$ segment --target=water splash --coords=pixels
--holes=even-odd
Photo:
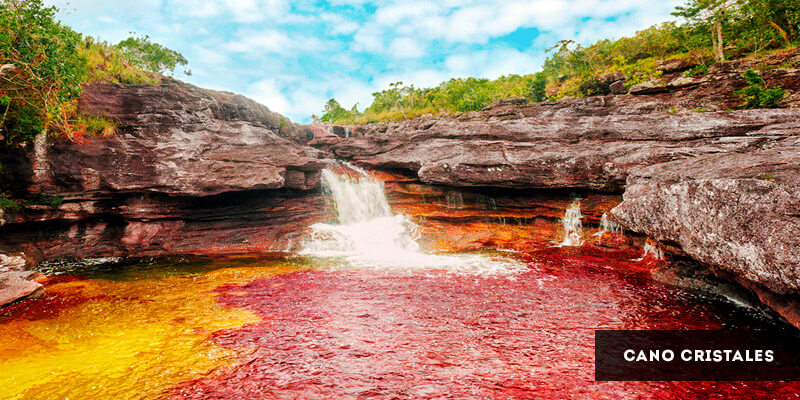
[[[633,261],[642,261],[648,258],[651,258],[655,260],[663,260],[664,256],[663,252],[651,239],[647,239],[644,246],[643,251],[642,257]]]
[[[592,236],[601,236],[606,233],[622,233],[623,231],[622,226],[612,220],[609,219],[606,213],[603,213],[601,217],[600,224],[600,230]]]
[[[333,202],[337,215],[336,223],[318,223],[311,226],[311,235],[302,245],[301,255],[331,260],[333,269],[352,267],[382,269],[411,269],[430,268],[482,274],[507,273],[519,270],[519,265],[504,258],[481,255],[440,255],[423,252],[420,248],[418,226],[405,215],[393,214],[386,198],[383,183],[357,167],[343,163],[343,171],[337,173],[327,169],[322,172],[321,179],[326,194]]]
[[[580,210],[580,200],[575,200],[565,212],[565,216],[562,220],[563,228],[564,226],[565,236],[563,240],[560,244],[560,246],[580,246],[582,243],[582,218],[583,216]]]

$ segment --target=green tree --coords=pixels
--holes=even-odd
[[[717,61],[725,61],[723,30],[723,25],[729,16],[729,12],[736,4],[737,0],[690,0],[686,6],[677,6],[673,15],[686,18],[688,20],[698,24],[708,26],[711,33],[711,37],[713,52]]]
[[[151,42],[149,36],[145,35],[143,36],[132,36],[122,41],[115,46],[129,63],[135,67],[143,70],[158,74],[163,74],[168,71],[172,73],[177,66],[186,66],[188,62],[181,53],[177,52],[157,43]],[[185,73],[190,74],[188,70]]]
[[[361,115],[355,104],[350,111],[341,106],[337,100],[330,98],[324,107],[323,114],[320,120],[321,122],[332,123],[340,123],[351,122],[357,117]]]
[[[540,72],[540,73],[535,74],[533,80],[530,81],[528,85],[527,97],[531,100],[537,102],[543,101],[547,99],[546,92],[546,86],[547,82],[545,74]]]

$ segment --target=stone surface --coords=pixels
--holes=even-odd
[[[17,255],[12,255],[0,254],[0,307],[26,297],[37,294],[42,291],[42,285],[36,281],[42,275],[34,271],[28,271],[24,270],[27,263],[24,257]]]
[[[7,213],[0,237],[0,250],[24,251],[36,260],[91,257],[151,255],[199,252],[279,251],[312,221],[322,217],[324,212],[318,189],[319,172],[324,165],[319,159],[320,151],[296,142],[306,138],[306,130],[247,98],[229,93],[206,90],[166,78],[161,85],[94,85],[86,87],[80,105],[81,111],[115,120],[119,131],[113,136],[90,137],[81,142],[41,137],[29,152],[28,159],[10,165],[19,169],[24,192],[34,201],[41,194],[60,195],[64,202],[54,206],[27,204],[22,210]]]
[[[331,148],[336,155],[375,168],[407,170],[416,173],[423,182],[461,187],[482,186],[514,188],[587,189],[615,192],[622,190],[630,170],[637,167],[725,152],[742,152],[794,134],[800,129],[797,110],[732,111],[708,113],[603,114],[603,106],[598,106],[593,110],[578,103],[570,110],[551,110],[538,116],[499,118],[484,114],[470,121],[447,117],[367,126],[360,129],[357,137],[336,142]]]
[[[80,195],[93,192],[149,191],[181,195],[210,195],[239,190],[288,188],[306,190],[317,184],[319,170],[322,166],[315,151],[289,140],[295,136],[305,137],[305,131],[264,107],[241,96],[201,89],[174,80],[163,84],[134,86],[96,85],[87,87],[79,105],[84,112],[108,117],[118,123],[117,135],[88,138],[84,143],[76,143],[64,138],[48,140],[36,156],[36,163],[42,165],[40,173],[34,175],[33,190]]]
[[[779,294],[800,293],[800,213],[800,130],[796,130],[794,136],[767,145],[765,149],[756,149],[743,153],[716,154],[677,162],[670,162],[636,170],[629,176],[623,202],[611,212],[621,224],[661,241],[678,244],[685,253],[697,260],[763,286]]]
[[[676,72],[681,72],[689,69],[697,65],[697,63],[689,60],[683,59],[669,59],[667,60],[663,60],[657,63],[656,68],[660,71],[665,73]]]
[[[649,94],[662,92],[667,91],[665,83],[660,79],[652,80],[636,84],[631,87],[629,91],[632,94]]]

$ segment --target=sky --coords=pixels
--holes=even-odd
[[[545,50],[562,39],[572,39],[586,46],[600,39],[628,36],[651,25],[671,19],[670,14],[681,0],[509,0],[505,1],[453,0],[420,1],[410,0],[365,1],[359,0],[298,1],[274,0],[45,0],[59,8],[61,20],[79,32],[115,43],[135,33],[148,35],[155,41],[180,52],[188,59],[191,77],[177,71],[174,77],[199,86],[241,93],[298,122],[309,123],[313,114],[321,115],[325,101],[334,97],[348,109],[355,104],[362,110],[371,103],[372,93],[398,81],[420,87],[430,87],[451,78],[468,77],[496,78],[502,75],[538,72],[546,56]]]

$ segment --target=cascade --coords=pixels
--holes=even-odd
[[[622,227],[617,223],[609,219],[606,213],[602,213],[600,224],[600,230],[593,236],[601,236],[605,233],[622,233]]]
[[[649,257],[659,261],[664,259],[663,251],[649,239],[645,243],[643,250],[643,253],[641,258],[636,261],[641,261]]]
[[[518,270],[520,265],[507,259],[476,254],[458,255],[431,254],[422,251],[418,242],[419,236],[418,226],[406,216],[392,212],[385,194],[383,183],[361,169],[343,162],[340,169],[346,170],[338,173],[328,169],[322,171],[321,180],[325,195],[331,200],[337,215],[336,221],[312,224],[310,237],[303,242],[300,254],[314,258],[331,259],[335,267],[343,267],[405,269],[429,268],[478,273],[504,273]],[[459,195],[454,204],[464,204]]]
[[[581,235],[582,235],[582,216],[580,209],[580,200],[575,200],[565,212],[565,216],[562,220],[563,228],[564,226],[565,236],[563,240],[560,244],[560,246],[580,246],[582,243]]]

